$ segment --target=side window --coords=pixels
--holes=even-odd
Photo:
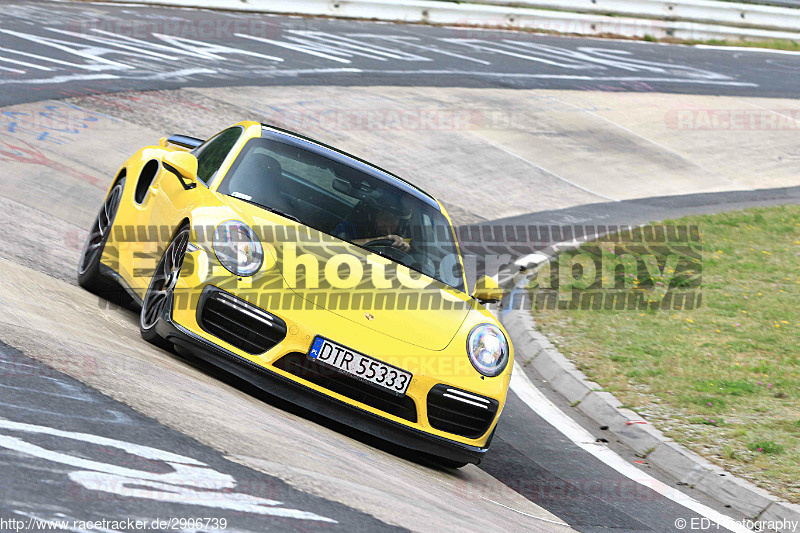
[[[242,128],[237,126],[224,131],[219,134],[196,149],[194,153],[198,160],[198,179],[207,185],[215,175],[224,161],[228,154],[242,134]]]

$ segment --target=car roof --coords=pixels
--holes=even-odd
[[[356,169],[397,188],[419,199],[441,211],[441,207],[435,198],[418,187],[390,172],[364,160],[340,150],[298,133],[271,125],[262,123],[262,127],[272,134],[271,136],[292,145],[326,157],[334,161]]]

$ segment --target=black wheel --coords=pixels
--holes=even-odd
[[[81,256],[78,268],[78,281],[81,287],[96,293],[108,293],[116,289],[119,293],[119,288],[111,281],[103,277],[100,271],[100,261],[114,222],[121,200],[125,182],[125,178],[121,178],[115,185],[106,198],[91,229]]]
[[[166,349],[171,349],[171,344],[160,336],[156,330],[158,322],[171,298],[181,270],[189,241],[190,229],[188,225],[184,225],[178,230],[165,251],[155,270],[143,301],[140,316],[140,330],[142,338],[151,343]]]

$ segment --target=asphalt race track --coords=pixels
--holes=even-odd
[[[392,529],[466,531],[675,531],[674,521],[733,512],[656,470],[616,442],[602,443],[642,471],[634,480],[598,459],[537,413],[512,389],[489,454],[479,467],[441,469],[275,399],[207,365],[156,349],[139,338],[136,314],[110,306],[77,287],[74,273],[82,241],[118,165],[134,150],[172,132],[204,136],[242,118],[298,120],[313,135],[410,177],[441,198],[459,224],[635,224],[688,214],[800,201],[800,153],[790,127],[766,131],[752,141],[747,130],[685,132],[675,127],[670,114],[688,109],[753,109],[786,116],[797,111],[800,92],[800,55],[722,50],[474,30],[87,3],[17,2],[3,5],[0,20],[0,217],[0,244],[0,518],[29,521],[201,518],[226,519],[226,531],[379,531]],[[319,119],[326,109],[458,112],[470,108],[520,110],[522,125],[480,127],[385,128],[385,124],[349,126]],[[555,396],[537,375],[526,375],[554,403],[600,440],[604,433]],[[749,147],[720,160],[721,150],[747,142]],[[665,498],[660,487],[683,490],[687,497]],[[179,526],[182,531],[211,531],[213,524]],[[688,497],[703,504],[690,511]]]
[[[127,484],[133,492],[136,485],[147,486],[147,474],[170,472],[169,460],[196,465],[201,477],[194,490],[188,488],[183,496],[199,508],[186,516],[199,517],[210,502],[214,517],[227,520],[227,531],[262,531],[264,519],[273,520],[274,528],[302,531],[313,521],[324,525],[325,529],[347,531],[386,531],[398,529],[349,508],[294,489],[281,480],[258,473],[224,458],[221,454],[175,431],[168,429],[77,381],[47,367],[6,345],[0,345],[0,357],[3,367],[3,383],[0,389],[0,403],[3,407],[3,452],[0,456],[4,480],[0,510],[5,518],[54,522],[70,518],[95,521],[136,519],[150,521],[178,516],[174,508],[178,495],[167,491],[150,493],[151,498],[127,498],[120,506],[120,495],[112,492]],[[108,473],[105,479],[89,480],[65,486],[65,472],[70,464],[48,449],[56,439],[61,439],[58,452],[77,455],[99,462]],[[180,456],[154,458],[136,448],[145,446],[179,451]],[[124,469],[139,470],[143,480],[131,480],[111,473]],[[70,473],[70,478],[77,479],[77,469]],[[99,437],[110,442],[91,442]],[[104,486],[107,490],[95,490],[94,486]]]
[[[58,17],[47,4],[9,2],[3,9],[3,26],[0,38],[4,90],[0,105],[57,97],[91,88],[102,92],[212,86],[268,84],[453,86],[561,89],[605,89],[698,94],[796,97],[800,92],[800,77],[795,56],[776,53],[760,54],[604,40],[554,37],[469,29],[453,29],[302,18],[255,16],[251,14],[147,7],[147,18],[141,18],[142,8],[95,4],[57,6]],[[8,51],[23,49],[24,55]]]

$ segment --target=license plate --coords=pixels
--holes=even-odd
[[[403,395],[406,391],[412,378],[412,374],[343,346],[332,342],[322,337],[317,336],[312,344],[309,357],[321,363],[337,369],[347,374],[360,379],[396,395]]]

